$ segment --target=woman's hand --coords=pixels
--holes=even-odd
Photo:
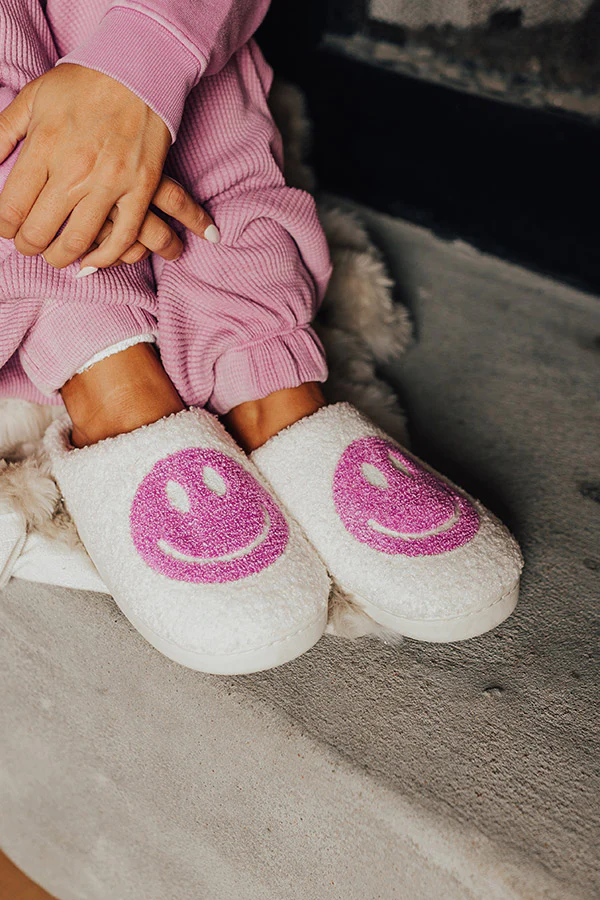
[[[149,210],[150,202],[202,237],[212,220],[178,184],[161,175],[171,141],[170,134],[162,119],[128,88],[100,72],[71,64],[61,64],[26,86],[0,116],[0,162],[6,159],[23,138],[20,154],[0,196],[0,236],[12,240],[23,255],[43,254],[48,264],[61,269],[83,256],[82,267],[107,267],[119,261],[137,261],[148,248],[167,259],[176,259],[183,247],[174,230]],[[216,229],[208,233],[214,242],[218,235]],[[101,242],[97,240],[102,229],[106,236]],[[109,233],[104,226],[108,219],[111,223]],[[55,236],[67,219],[63,232]]]
[[[163,176],[158,189],[153,198],[153,204],[179,221],[196,234],[203,235],[210,243],[219,243],[220,236],[210,217],[195,202],[185,189],[167,176]],[[144,220],[136,243],[127,250],[114,265],[125,263],[132,264],[146,258],[153,252],[169,260],[177,259],[183,249],[183,243],[171,227],[160,217],[149,210]],[[95,250],[112,234],[119,211],[115,205],[91,246]],[[81,273],[89,274],[83,270],[94,265],[92,253],[81,261]],[[212,224],[212,231],[208,230]]]

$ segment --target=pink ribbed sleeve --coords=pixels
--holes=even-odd
[[[0,0],[0,86],[16,95],[26,84],[45,72],[55,64],[58,55],[42,8],[39,0]]]
[[[261,22],[269,5],[269,0],[149,0],[145,3],[131,2],[112,3],[105,0],[48,0],[46,11],[62,56],[58,63],[74,63],[103,72],[121,82],[145,101],[166,122],[174,141],[177,135],[186,98],[202,76],[218,73],[235,52],[248,41]]]

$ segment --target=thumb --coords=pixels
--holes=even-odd
[[[17,96],[0,114],[0,163],[4,161],[12,152],[20,141],[26,136],[31,119],[31,98],[29,92],[24,89]]]

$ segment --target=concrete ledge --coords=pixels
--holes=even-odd
[[[512,526],[525,551],[526,565],[518,610],[501,628],[481,638],[455,645],[352,643],[326,638],[296,663],[256,676],[224,680],[182,670],[156,654],[126,623],[108,597],[13,581],[0,597],[0,846],[29,874],[62,900],[239,900],[375,900],[594,898],[598,881],[598,780],[597,626],[599,512],[597,374],[600,322],[599,300],[474,251],[462,242],[446,243],[418,227],[362,210],[416,318],[418,342],[387,378],[397,384],[409,409],[414,450],[481,498]]]
[[[295,900],[444,897],[453,900],[565,896],[546,872],[472,830],[420,805],[313,736],[279,706],[249,690],[248,679],[226,680],[191,673],[156,654],[119,614],[109,597],[13,582],[2,597],[0,653],[4,692],[0,720],[1,799],[0,844],[18,865],[61,900],[160,900],[207,897],[213,900]],[[340,672],[345,663],[355,664],[358,687],[362,666],[383,651],[368,645],[352,651],[364,660],[351,659],[336,639],[324,639],[318,650],[287,668],[281,699],[294,681],[296,698],[328,705],[325,697],[310,697],[317,672]]]

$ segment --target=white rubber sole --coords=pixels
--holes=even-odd
[[[488,606],[465,615],[445,619],[413,620],[394,615],[376,606],[358,595],[349,592],[349,596],[376,622],[406,637],[425,642],[448,643],[460,641],[479,636],[495,628],[511,614],[517,605],[520,584],[519,579],[510,589]]]
[[[270,644],[254,649],[237,653],[216,654],[200,653],[181,646],[157,634],[144,623],[117,603],[123,613],[137,631],[159,652],[173,661],[188,668],[209,674],[222,675],[236,675],[249,674],[274,668],[297,658],[313,647],[323,635],[327,622],[327,608],[318,618],[302,629]]]
[[[301,655],[317,643],[325,630],[328,610],[323,611],[322,616],[300,631],[265,647],[239,654],[198,654],[162,638],[141,622],[121,604],[117,604],[125,616],[150,644],[170,659],[192,669],[209,673],[226,675],[247,674],[279,666]],[[27,539],[25,548],[13,571],[14,576],[25,580],[52,584],[73,589],[93,591],[110,594],[86,552],[81,546],[73,548],[33,532]]]
[[[127,609],[125,604],[116,604],[137,631],[157,650],[170,659],[186,667],[211,674],[227,675],[248,674],[282,665],[303,654],[318,642],[326,627],[327,613],[326,608],[321,616],[301,630],[267,646],[237,654],[199,654],[165,639],[154,632]],[[13,572],[14,576],[25,580],[46,583],[79,590],[91,590],[102,593],[111,593],[100,577],[89,557],[82,547],[73,548],[34,533],[27,538],[24,551]]]

